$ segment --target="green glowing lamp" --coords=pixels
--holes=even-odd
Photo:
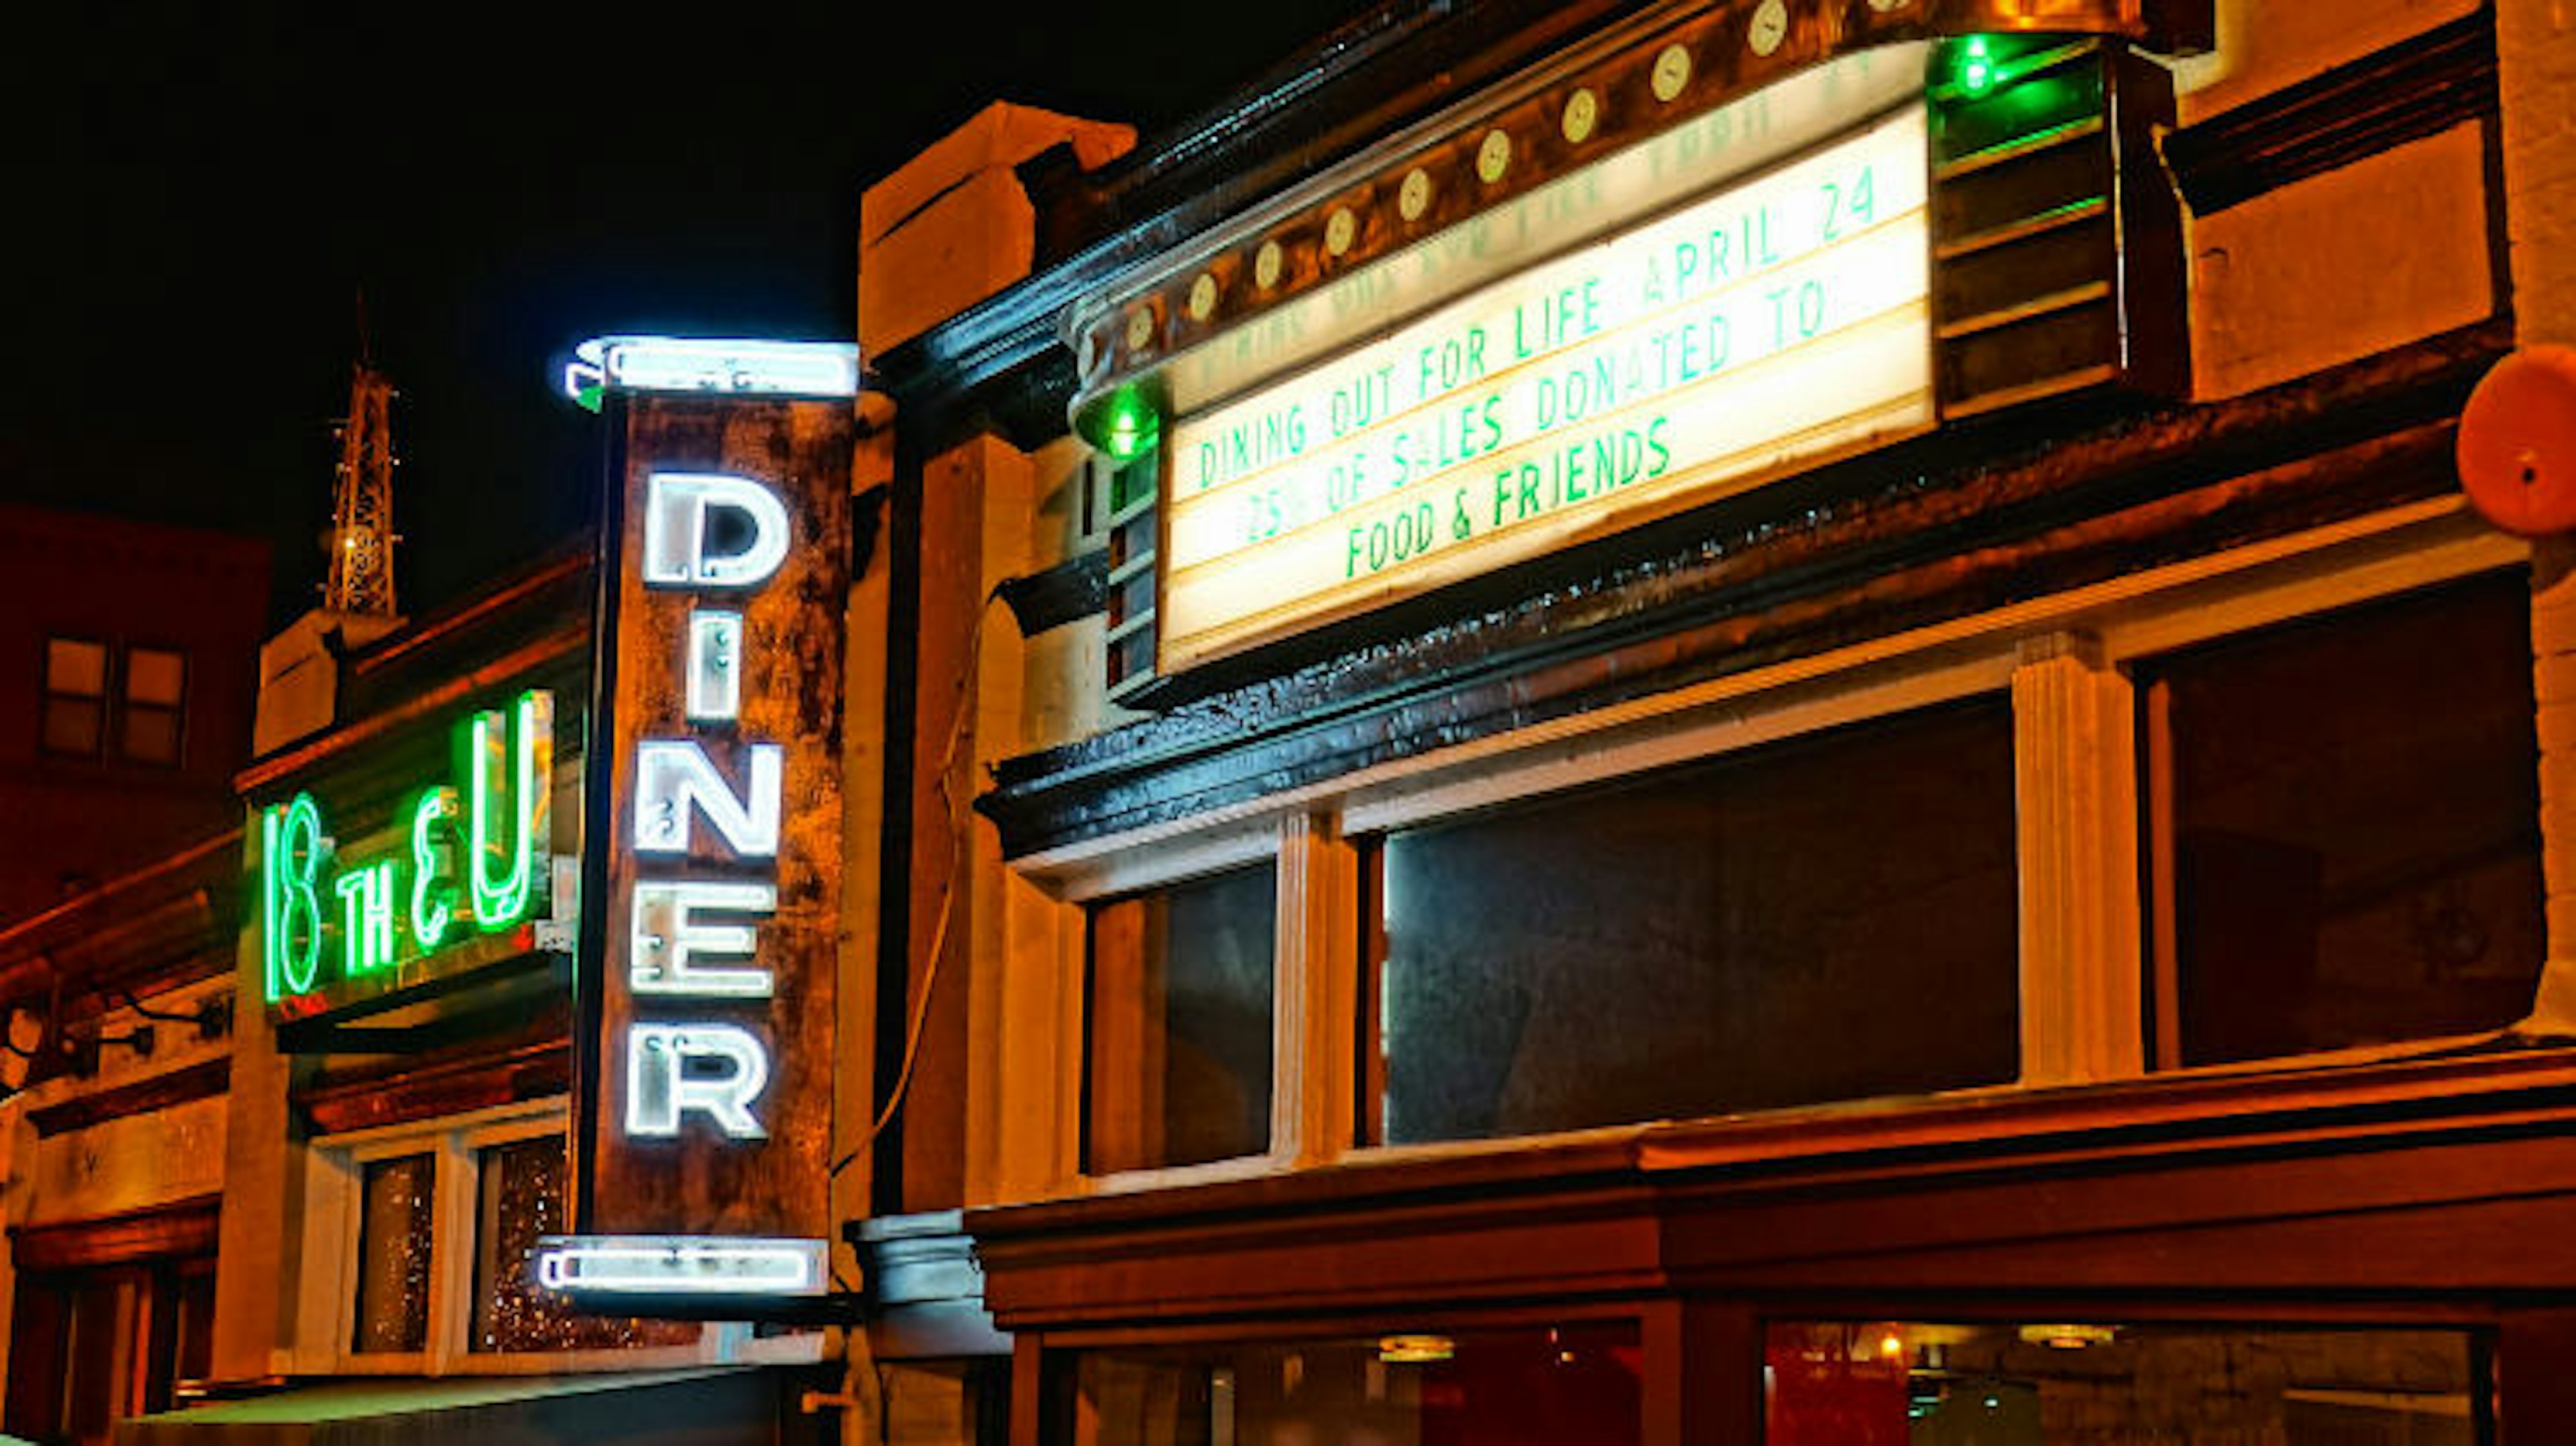
[[[1159,442],[1162,412],[1158,379],[1148,378],[1128,383],[1080,408],[1074,420],[1077,432],[1116,462],[1127,463],[1152,451]]]
[[[1107,450],[1120,461],[1131,459],[1142,451],[1151,432],[1151,419],[1133,396],[1123,395],[1114,402],[1106,420],[1104,435]]]
[[[1970,36],[1956,49],[1954,79],[1959,91],[1972,98],[1982,96],[1993,89],[2003,77],[1988,36]]]

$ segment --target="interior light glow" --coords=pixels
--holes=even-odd
[[[550,1237],[541,1241],[535,1260],[538,1284],[552,1291],[652,1296],[699,1295],[821,1296],[828,1283],[827,1242],[792,1238],[657,1236]]]
[[[860,389],[861,360],[858,347],[852,343],[609,335],[581,343],[559,381],[565,396],[594,411],[607,390],[819,398],[855,397]]]
[[[2110,1344],[2116,1340],[2116,1327],[2088,1324],[2056,1323],[2021,1326],[2018,1333],[2023,1342],[2063,1350],[2083,1349],[2090,1346]]]
[[[1455,1343],[1453,1338],[1435,1334],[1414,1333],[1383,1336],[1378,1342],[1379,1360],[1392,1364],[1422,1364],[1451,1360],[1455,1354]]]

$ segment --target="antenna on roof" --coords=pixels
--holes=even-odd
[[[330,559],[322,603],[329,611],[389,617],[396,613],[392,550],[399,537],[393,531],[392,476],[394,464],[388,409],[394,391],[388,378],[373,367],[364,296],[357,297],[358,360],[353,367],[349,413],[337,429],[342,453],[336,470],[332,526],[325,540]]]

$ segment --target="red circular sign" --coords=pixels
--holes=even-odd
[[[2475,389],[2461,417],[2456,457],[2462,482],[2470,501],[2488,521],[2504,531],[2531,537],[2576,531],[2576,348],[2555,345],[2525,348],[2502,360]]]

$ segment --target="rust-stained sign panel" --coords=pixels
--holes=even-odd
[[[610,420],[624,419],[602,550],[602,601],[583,898],[572,1237],[547,1241],[538,1258],[539,1280],[583,1303],[630,1313],[759,1315],[761,1302],[807,1302],[826,1293],[835,965],[841,914],[843,619],[849,564],[850,400],[611,392]]]

